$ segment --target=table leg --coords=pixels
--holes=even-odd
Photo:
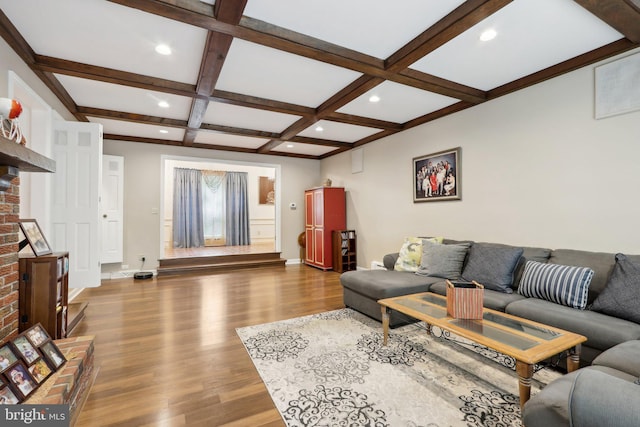
[[[388,307],[382,306],[381,307],[382,313],[383,335],[383,345],[386,346],[388,341],[388,335],[390,316],[390,311],[391,311]]]
[[[581,345],[579,344],[569,350],[567,358],[567,372],[573,372],[579,368],[579,364],[581,349]]]
[[[529,400],[531,391],[531,381],[533,374],[533,370],[534,366],[520,361],[516,361],[516,371],[518,375],[519,379],[519,386],[520,402],[521,408]]]

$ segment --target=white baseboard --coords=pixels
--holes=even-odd
[[[85,288],[69,288],[68,291],[68,302],[70,302],[81,293],[84,289]]]
[[[285,265],[292,265],[301,264],[302,262],[302,260],[298,258],[299,259],[287,259]]]
[[[386,270],[386,269],[383,262],[379,261],[373,261],[372,260],[370,269],[373,270]]]

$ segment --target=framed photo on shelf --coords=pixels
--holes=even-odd
[[[0,347],[0,373],[1,373],[8,369],[11,365],[15,364],[18,360],[18,356],[14,352],[9,343],[8,343]]]
[[[52,252],[51,248],[43,234],[36,220],[34,219],[20,219],[19,222],[20,227],[25,237],[33,252],[37,256],[51,254]]]
[[[21,395],[23,401],[25,399],[37,389],[38,385],[32,377],[25,366],[22,362],[18,362],[7,370],[5,374],[7,379]]]
[[[460,153],[461,149],[458,147],[453,149],[437,152],[419,157],[413,158],[413,202],[419,202],[457,200],[461,200],[461,178],[460,174],[461,168]]]
[[[9,386],[5,385],[0,387],[0,405],[7,405],[18,404],[20,400]]]
[[[37,360],[34,364],[28,367],[28,370],[37,384],[40,384],[47,378],[51,375],[53,371],[51,369],[47,364],[45,360],[41,358],[41,359]]]
[[[28,365],[30,365],[40,358],[40,353],[36,349],[30,342],[25,334],[21,334],[12,341],[13,344],[18,353],[26,363]]]
[[[40,347],[40,349],[44,357],[54,371],[58,369],[66,360],[62,353],[52,341],[49,341]]]
[[[50,337],[40,323],[38,323],[25,331],[24,335],[26,335],[31,343],[32,343],[34,347],[39,347],[46,342],[50,340]]]

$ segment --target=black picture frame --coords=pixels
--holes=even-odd
[[[413,166],[413,203],[420,202],[445,201],[448,200],[461,200],[461,150],[459,146],[455,148],[433,153],[419,157],[413,158],[412,162]]]
[[[41,355],[35,346],[31,342],[23,332],[11,341],[14,347],[16,354],[20,356],[25,363],[29,366],[38,360],[41,356]]]
[[[13,347],[8,343],[4,345],[0,346],[0,373],[3,373],[5,371],[19,360],[19,356],[15,354]]]
[[[11,405],[20,403],[21,399],[12,389],[12,388],[7,385],[2,385],[4,386],[0,386],[0,405]]]
[[[42,325],[39,323],[34,325],[25,331],[24,333],[27,337],[34,347],[39,347],[51,339],[50,337]]]
[[[37,384],[41,384],[43,382],[54,372],[48,364],[44,358],[40,358],[34,363],[30,366],[28,368],[29,373],[31,374],[34,380]]]
[[[66,359],[63,354],[56,345],[52,341],[48,341],[39,348],[41,352],[43,357],[47,362],[54,372],[58,370],[66,361]]]
[[[52,250],[37,222],[35,219],[20,219],[19,222],[20,227],[35,256],[47,255],[52,253]]]
[[[23,400],[33,393],[38,387],[38,383],[35,381],[22,361],[20,361],[11,367],[5,372],[5,377],[12,386],[14,390],[20,394]]]

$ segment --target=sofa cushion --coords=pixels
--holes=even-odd
[[[640,340],[630,340],[617,345],[605,351],[596,357],[593,361],[593,365],[606,366],[626,373],[636,377],[640,376]]]
[[[587,337],[588,341],[582,345],[602,351],[629,340],[640,340],[640,325],[632,322],[588,310],[578,310],[548,301],[534,298],[526,298],[508,304],[505,309],[507,313],[573,332]]]
[[[518,290],[524,296],[542,299],[575,308],[584,309],[587,304],[588,289],[594,273],[590,268],[541,263],[533,261],[527,261]]]
[[[519,285],[527,261],[535,261],[543,263],[547,262],[551,253],[551,249],[546,248],[530,247],[523,247],[523,253],[518,262],[514,271],[514,277],[512,287],[515,291]]]
[[[383,260],[384,267],[388,270],[394,270],[395,264],[399,256],[399,253],[395,252],[397,253],[392,253],[384,255]]]
[[[524,404],[522,415],[523,426],[531,427],[543,427],[570,426],[570,401],[577,377],[583,375],[584,372],[598,376],[601,380],[614,383],[621,381],[627,384],[632,384],[633,378],[627,374],[613,369],[601,366],[589,366],[562,376],[554,380]],[[618,425],[610,422],[603,422],[597,427],[606,426]],[[597,397],[600,393],[593,393],[593,387],[587,390]],[[601,410],[606,407],[600,405],[596,406]]]
[[[487,243],[476,243],[470,248],[468,260],[462,273],[462,279],[469,281],[477,281],[487,289],[509,293],[513,292],[511,287],[515,268],[523,252],[523,248]]]
[[[551,253],[548,263],[592,268],[594,274],[589,289],[588,303],[592,303],[600,292],[603,290],[612,271],[615,263],[615,254],[611,253],[596,252],[567,249],[554,249]]]
[[[450,279],[459,279],[467,252],[469,245],[465,243],[448,245],[442,244],[436,244],[429,241],[425,240],[423,244],[423,254],[420,265],[416,273],[420,275]]]
[[[411,272],[416,272],[420,264],[422,256],[422,252],[423,240],[425,240],[436,243],[441,243],[444,238],[433,238],[409,237],[404,240],[402,247],[399,252],[399,256],[395,264],[394,270],[398,271]]]
[[[579,373],[579,371],[574,371],[555,380],[550,383],[528,401],[525,404],[522,410],[522,421],[524,426],[531,427],[540,427],[569,426],[569,407],[568,405],[569,397],[575,378]]]
[[[591,307],[592,310],[640,323],[640,264],[633,261],[623,254],[617,254],[615,258],[616,262],[612,273],[604,289],[598,296]]]
[[[356,270],[346,272],[341,274],[340,279],[342,286],[367,297],[375,300],[403,295],[428,291],[432,283],[442,280],[438,278],[421,276],[407,272],[401,272],[385,270]]]
[[[632,383],[594,369],[582,369],[577,373],[569,398],[569,425],[576,427],[598,427],[605,426],[628,427],[636,427],[640,418],[640,407],[638,403],[640,399],[640,389]]]

